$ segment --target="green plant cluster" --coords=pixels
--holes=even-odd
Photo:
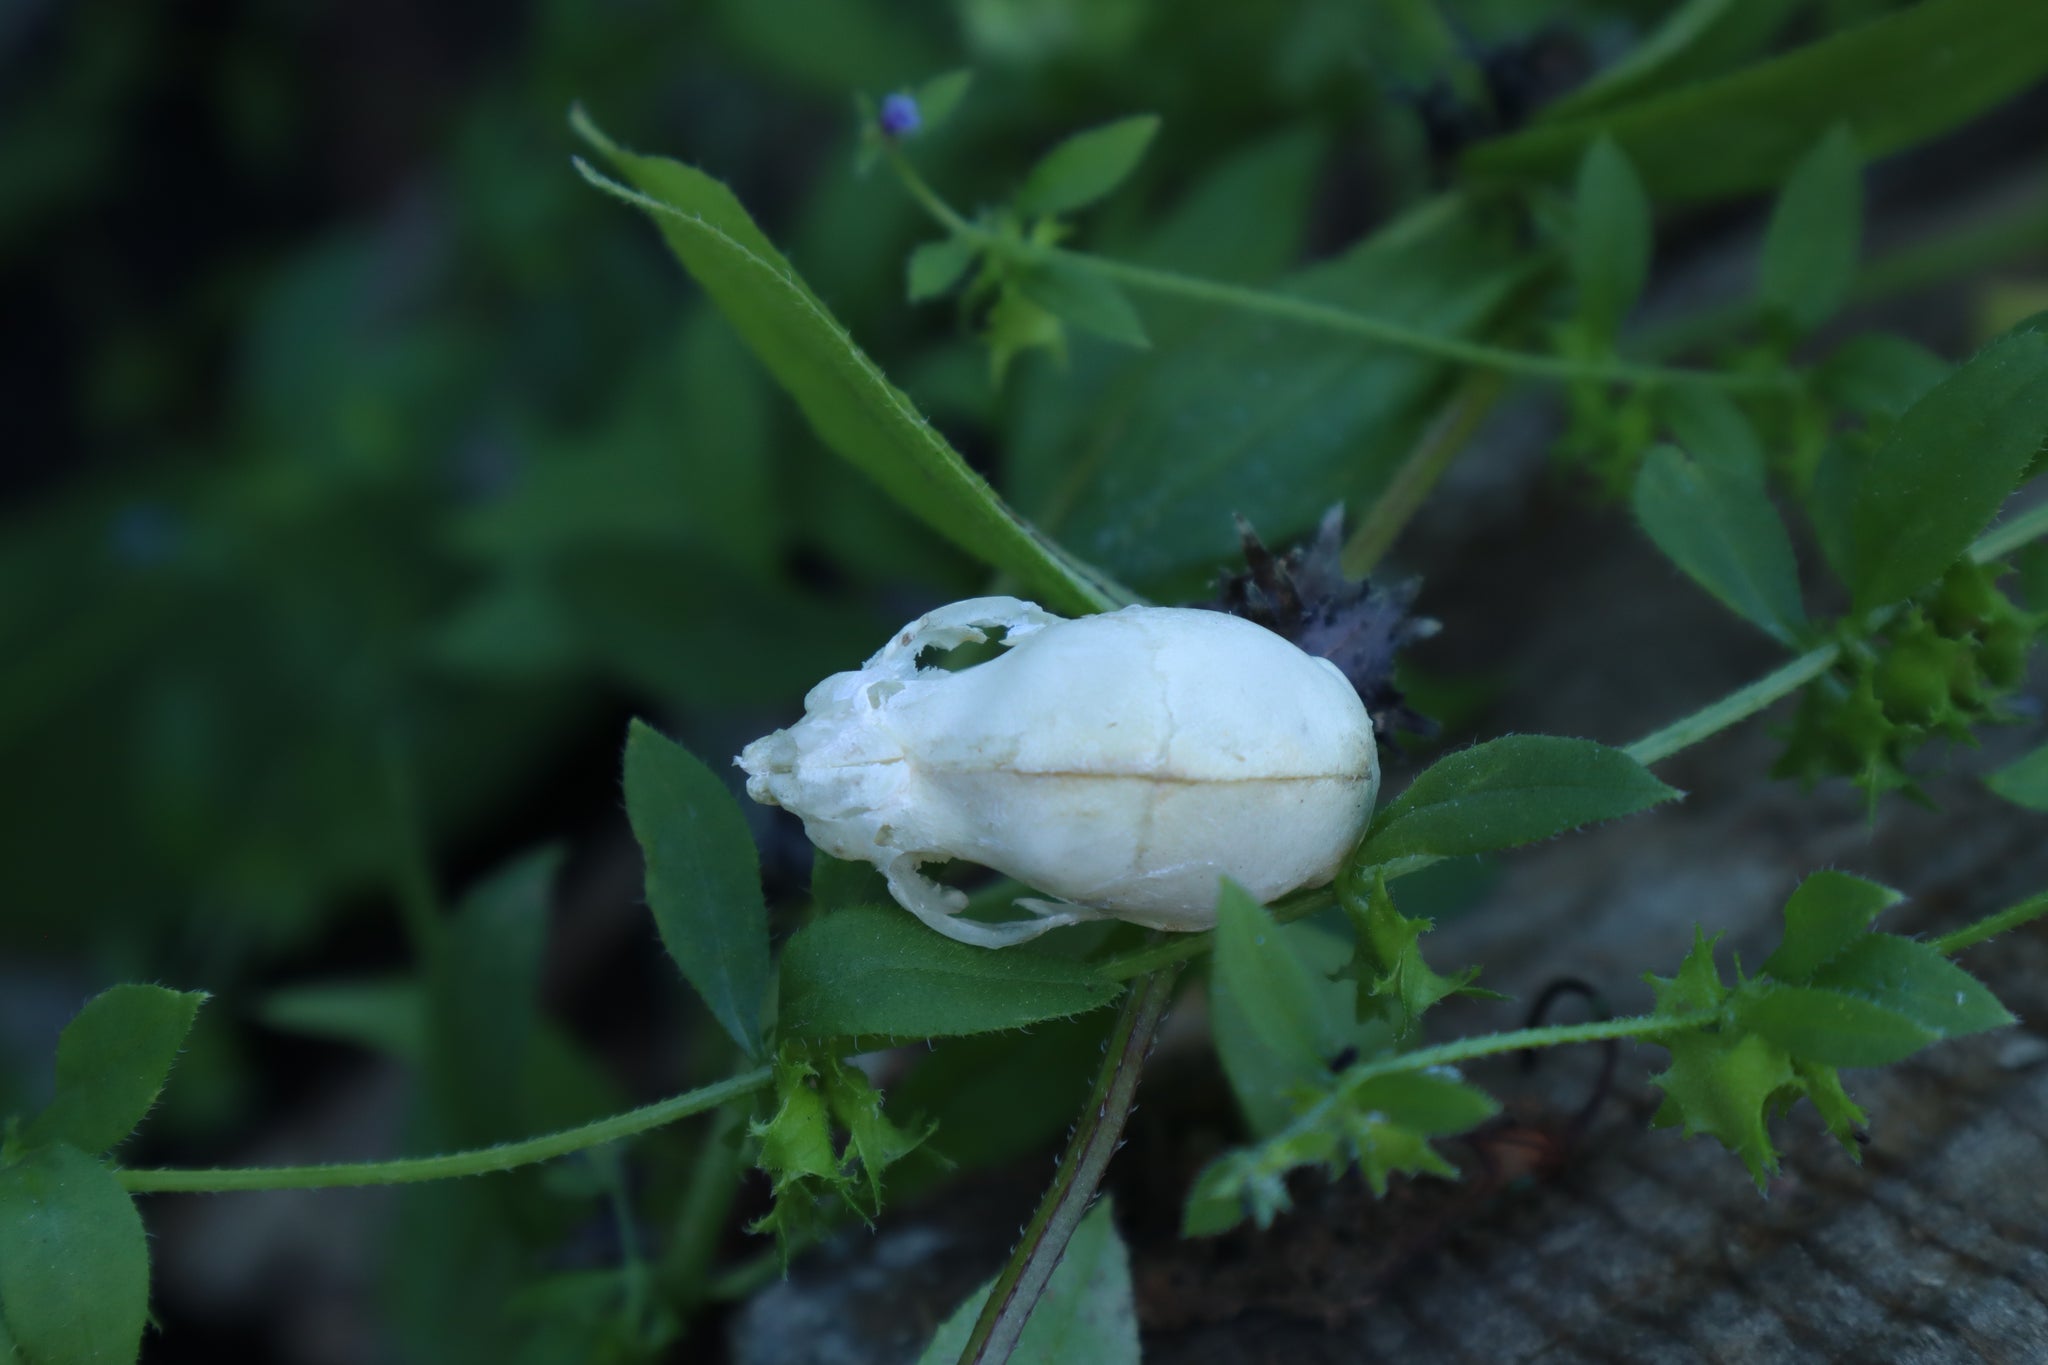
[[[2010,505],[2041,472],[2048,425],[2048,325],[2005,319],[1954,365],[1897,335],[1829,333],[1885,276],[1861,255],[1865,162],[1935,139],[2048,75],[2048,10],[1996,0],[1757,5],[1693,0],[1651,23],[1628,4],[1559,4],[1587,32],[1625,21],[1641,38],[1590,81],[1521,121],[1431,8],[961,4],[972,83],[925,28],[880,6],[718,5],[707,30],[792,89],[870,92],[831,156],[873,173],[822,180],[787,227],[763,151],[788,144],[771,124],[698,152],[742,181],[621,147],[576,109],[584,181],[642,212],[696,286],[682,317],[663,319],[651,245],[603,244],[600,210],[506,114],[581,88],[621,127],[659,123],[658,43],[625,36],[512,78],[460,131],[453,257],[480,263],[482,307],[375,316],[312,347],[340,299],[368,297],[381,260],[365,229],[309,252],[263,290],[266,337],[216,465],[195,457],[136,506],[93,488],[7,550],[0,630],[36,645],[8,678],[0,741],[18,768],[60,773],[0,827],[25,903],[79,908],[7,925],[5,942],[110,940],[140,886],[168,907],[147,945],[215,909],[224,950],[183,970],[222,987],[373,887],[404,933],[406,969],[272,991],[252,1011],[272,1028],[375,1048],[422,1079],[405,1158],[313,1167],[154,1169],[118,1157],[190,1039],[183,1080],[225,1071],[193,993],[120,985],[87,1003],[58,1045],[54,1100],[0,1141],[0,1363],[132,1359],[147,1324],[150,1250],[136,1196],[403,1183],[383,1300],[417,1353],[448,1362],[653,1359],[808,1244],[962,1168],[1012,1163],[1074,1129],[1060,1171],[1008,1267],[939,1328],[926,1360],[1136,1360],[1129,1264],[1098,1187],[1176,982],[1204,984],[1215,1051],[1245,1130],[1194,1182],[1181,1217],[1190,1236],[1283,1216],[1300,1178],[1454,1176],[1438,1143],[1497,1114],[1468,1065],[1528,1049],[1632,1038],[1667,1050],[1658,1123],[1724,1142],[1762,1185],[1778,1166],[1770,1122],[1804,1098],[1852,1152],[1862,1117],[1838,1075],[2011,1022],[1955,955],[2048,914],[2042,895],[1929,942],[1871,928],[1899,893],[1834,871],[1813,874],[1785,902],[1783,942],[1753,973],[1722,973],[1707,925],[1644,1015],[1422,1043],[1429,1011],[1479,986],[1485,964],[1430,965],[1430,881],[1678,799],[1655,765],[1798,694],[1783,772],[1913,792],[1927,741],[1967,742],[2004,720],[2048,617],[2048,509]],[[747,812],[706,756],[731,751],[705,714],[794,701],[896,623],[877,603],[911,583],[920,601],[1004,585],[1071,615],[1198,594],[1233,550],[1232,511],[1286,541],[1340,501],[1366,510],[1345,567],[1375,565],[1497,400],[1521,385],[1562,398],[1564,465],[1627,500],[1635,525],[1670,565],[1786,652],[1774,671],[1622,748],[1568,736],[1500,734],[1436,755],[1381,807],[1335,884],[1265,906],[1224,885],[1213,932],[1162,937],[1097,923],[996,953],[935,936],[893,905],[870,870],[818,858],[808,897],[771,907]],[[637,1106],[539,1001],[558,851],[518,853],[443,906],[432,852],[586,718],[599,688],[680,719],[627,728],[622,786],[655,933],[697,1008],[678,1095]],[[1773,198],[1749,294],[1668,325],[1642,319],[1662,213],[1762,193]],[[1372,140],[1394,188],[1381,225],[1302,267],[1335,137]],[[2048,812],[2048,747],[1987,779],[2021,817]],[[1415,85],[1453,92],[1468,142],[1432,156],[1430,124]],[[724,1259],[745,1180],[768,1186],[757,1255]],[[570,1230],[601,1220],[617,1244],[601,1265],[563,1268]],[[879,1086],[854,1059],[909,1042],[908,1074]],[[87,575],[47,573],[113,529]],[[452,470],[423,450],[510,454]],[[576,313],[581,297],[616,299],[617,318]],[[838,27],[784,38],[798,12]],[[1342,53],[1386,62],[1363,82]]]

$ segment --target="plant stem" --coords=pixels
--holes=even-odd
[[[1047,1191],[1015,1250],[993,1286],[960,1358],[960,1365],[1001,1365],[1009,1360],[1024,1326],[1085,1213],[1117,1148],[1134,1100],[1142,1066],[1168,1002],[1179,969],[1169,966],[1132,984],[1107,1044],[1105,1060],[1092,1094]]]
[[[1344,1073],[1345,1082],[1360,1081],[1384,1075],[1459,1064],[1492,1055],[1614,1039],[1649,1039],[1702,1027],[1719,1019],[1718,1011],[1700,1010],[1668,1016],[1643,1015],[1577,1024],[1548,1026],[1476,1036],[1408,1052],[1379,1057],[1353,1066]]]
[[[1468,378],[1454,394],[1395,473],[1340,553],[1342,572],[1354,579],[1367,577],[1399,537],[1441,475],[1448,468],[1507,386],[1498,371],[1479,371]]]
[[[1951,955],[2034,920],[2048,915],[2048,890],[1934,940],[1931,945],[1944,955]]]
[[[886,155],[908,193],[944,228],[989,252],[1023,262],[1060,262],[1141,291],[1168,295],[1321,328],[1483,369],[1556,381],[1647,385],[1692,384],[1731,390],[1782,391],[1798,384],[1790,373],[1731,373],[1619,362],[1581,361],[1506,349],[1417,330],[1370,315],[1281,292],[1230,284],[1027,241],[991,231],[965,219],[935,192],[897,148],[890,147]]]
[[[1980,565],[2003,558],[2031,542],[2048,534],[2048,502],[2043,502],[2015,516],[1978,539],[1968,550],[1969,559]]]
[[[284,1189],[305,1189],[410,1183],[499,1172],[556,1158],[657,1128],[769,1086],[773,1072],[764,1066],[723,1081],[573,1128],[485,1148],[432,1156],[371,1162],[282,1167],[195,1169],[129,1169],[116,1172],[123,1186],[133,1192],[215,1192]]]
[[[1659,762],[1761,711],[1829,670],[1841,655],[1842,645],[1831,643],[1804,653],[1771,673],[1666,726],[1632,743],[1624,751],[1645,766]]]

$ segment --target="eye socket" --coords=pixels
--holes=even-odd
[[[879,709],[887,699],[902,689],[903,684],[896,680],[883,680],[871,684],[866,690],[866,697],[871,709]]]

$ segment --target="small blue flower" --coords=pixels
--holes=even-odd
[[[881,130],[887,137],[900,138],[916,134],[921,126],[921,115],[915,98],[910,93],[898,92],[886,96],[880,107],[878,122]]]

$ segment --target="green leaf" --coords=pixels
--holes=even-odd
[[[1687,0],[1668,15],[1655,31],[1617,62],[1575,90],[1546,105],[1539,116],[1544,122],[1575,118],[1620,105],[1649,92],[1670,90],[1724,70],[1728,65],[1765,46],[1795,10],[1782,0]]]
[[[907,268],[907,294],[910,302],[916,303],[943,295],[955,285],[973,263],[980,250],[975,243],[964,237],[953,236],[921,244],[912,251]]]
[[[1818,367],[1813,380],[1821,397],[1866,417],[1897,418],[1951,373],[1954,366],[1919,343],[1893,333],[1862,333],[1844,342]]]
[[[866,1176],[866,1209],[878,1212],[882,1198],[882,1176],[884,1171],[921,1144],[933,1129],[928,1125],[909,1131],[893,1123],[883,1110],[882,1095],[857,1068],[832,1058],[822,1069],[826,1099],[833,1118],[848,1132],[847,1151],[860,1175]]]
[[[1796,888],[1784,907],[1785,931],[1780,945],[1759,970],[1782,984],[1806,983],[1819,968],[1866,933],[1877,915],[1903,898],[1892,888],[1838,871],[1826,870],[1810,875]]]
[[[1737,996],[1736,1017],[1741,1027],[1776,1045],[1785,1054],[1831,1067],[1872,1067],[1888,1065],[1912,1054],[1942,1036],[1882,1004],[1843,992],[1804,986],[1765,985]]]
[[[2002,0],[1923,0],[1893,13],[1834,32],[1808,45],[1719,77],[1673,88],[1652,84],[1641,98],[1560,122],[1546,123],[1478,145],[1464,157],[1466,170],[1481,177],[1564,177],[1589,144],[1602,135],[1612,136],[1643,174],[1656,199],[1717,198],[1757,191],[1778,183],[1833,125],[1847,124],[1866,157],[1881,157],[1939,135],[2027,88],[2048,72],[2048,7]]]
[[[1803,335],[1828,320],[1841,306],[1854,279],[1862,234],[1862,170],[1854,136],[1845,125],[1837,125],[1798,163],[1778,197],[1766,235],[1760,263],[1759,298],[1764,308]]]
[[[1808,979],[1812,986],[1855,994],[1891,1009],[1943,1039],[2005,1027],[2016,1020],[1987,988],[1929,944],[1888,934],[1869,934],[1834,956]]]
[[[1016,410],[1008,453],[1018,501],[1078,552],[1161,595],[1206,592],[1217,565],[1239,552],[1232,512],[1248,518],[1270,543],[1281,544],[1312,528],[1333,502],[1369,499],[1381,490],[1436,417],[1455,370],[1434,358],[1322,329],[1212,309],[1212,324],[1184,342],[1137,356],[1077,394],[1070,380],[1038,384]],[[1402,218],[1337,258],[1279,282],[1279,291],[1445,337],[1479,336],[1510,306],[1533,271],[1530,254],[1469,202],[1451,196]]]
[[[465,1144],[480,1144],[523,1136],[534,1130],[524,1108],[524,1083],[537,1023],[537,1008],[552,886],[563,856],[559,847],[545,847],[516,859],[470,889],[449,919],[447,939],[429,972],[427,1051],[434,1105],[452,1119],[453,1138]]]
[[[1854,604],[1858,614],[1901,600],[1937,579],[1963,552],[2004,503],[2048,435],[2048,332],[2018,331],[1993,342],[1913,405],[1864,464],[1851,509]]]
[[[20,1353],[36,1365],[130,1365],[138,1355],[147,1314],[149,1267],[145,1232],[132,1200],[113,1173],[87,1153],[66,1144],[33,1149],[13,1165],[0,1169],[0,1311]]]
[[[61,1033],[56,1060],[56,1089],[51,1104],[30,1124],[26,1136],[31,1143],[65,1143],[95,1155],[115,1147],[137,1127],[156,1101],[207,994],[203,992],[179,992],[152,985],[126,984],[110,988],[88,1002]]]
[[[336,1041],[380,1051],[411,1063],[423,1063],[426,1049],[425,1005],[419,983],[407,974],[314,982],[269,992],[259,1000],[253,1014],[263,1025],[281,1032],[329,1041]]]
[[[624,783],[628,816],[646,862],[646,895],[666,949],[716,1018],[749,1057],[760,1055],[763,1013],[770,973],[768,933],[755,850],[739,806],[716,776],[694,756],[637,719],[629,726]]]
[[[1681,795],[1624,752],[1584,739],[1534,735],[1512,735],[1480,744],[1443,758],[1416,778],[1397,800],[1382,810],[1354,861],[1361,865],[1383,864],[1408,856],[1460,856],[1530,843],[1585,825],[1631,814]]]
[[[834,858],[820,850],[814,850],[810,890],[813,902],[820,910],[836,910],[858,905],[880,906],[890,903],[886,880],[877,869],[868,863],[846,861]]]
[[[1658,392],[1658,411],[1679,448],[1702,465],[1762,487],[1767,480],[1767,458],[1761,441],[1752,423],[1732,400],[1718,391],[1699,384],[1679,384]]]
[[[2031,811],[2048,814],[2048,746],[2043,746],[1986,778],[1986,785],[1998,795]]]
[[[1212,1028],[1222,1066],[1254,1132],[1263,1135],[1279,1129],[1295,1112],[1290,1095],[1327,1077],[1327,1063],[1344,1045],[1318,1009],[1319,984],[1273,917],[1241,888],[1225,880],[1218,898],[1215,954],[1212,967]]]
[[[1650,452],[1638,474],[1632,499],[1638,522],[1663,553],[1713,597],[1787,646],[1797,646],[1806,628],[1796,562],[1786,528],[1763,486],[1743,476],[1689,461],[1678,451],[1665,445]]]
[[[1150,341],[1138,312],[1121,289],[1109,279],[1085,267],[1058,260],[1033,265],[1020,275],[1018,284],[1027,297],[1071,325],[1094,333],[1117,343],[1141,349],[1149,348]]]
[[[1645,980],[1652,986],[1656,1001],[1655,1013],[1661,1017],[1671,1017],[1701,1011],[1719,1010],[1730,993],[1722,981],[1714,956],[1719,934],[1709,939],[1701,928],[1695,925],[1695,939],[1678,972],[1670,979],[1647,974]]]
[[[921,130],[925,135],[934,132],[948,122],[972,84],[973,74],[971,69],[962,68],[941,74],[922,83],[914,92],[919,114]]]
[[[1575,218],[1570,259],[1578,296],[1578,315],[1594,336],[1610,341],[1639,298],[1649,274],[1653,229],[1650,205],[1634,166],[1610,138],[1600,137],[1589,146],[1578,171]]]
[[[1384,872],[1375,868],[1370,890],[1361,889],[1352,877],[1343,878],[1338,896],[1355,932],[1355,954],[1345,973],[1357,981],[1357,1012],[1359,1019],[1380,1018],[1400,1039],[1413,1035],[1424,1012],[1452,993],[1503,999],[1496,993],[1469,985],[1480,969],[1471,966],[1453,978],[1432,971],[1422,956],[1418,940],[1434,923],[1428,919],[1401,916],[1387,888]]]
[[[1045,154],[1033,167],[1014,201],[1018,212],[1029,215],[1050,215],[1070,212],[1099,200],[1115,189],[1137,166],[1161,122],[1155,114],[1128,117],[1069,137]]]
[[[781,965],[780,1027],[793,1036],[818,1039],[863,1037],[929,1038],[1012,1028],[1092,1010],[1115,1000],[1121,988],[1077,961],[1051,955],[1026,945],[994,951],[963,944],[936,934],[896,907],[864,906],[828,914],[799,931],[784,948]]]
[[[1011,1365],[1064,1365],[1085,1360],[1090,1365],[1139,1365],[1140,1349],[1128,1255],[1115,1227],[1111,1199],[1104,1197],[1091,1208],[1078,1226],[1023,1329],[1010,1360]],[[948,1317],[918,1360],[918,1365],[956,1365],[995,1282],[991,1279]]]
[[[1779,1165],[1766,1128],[1766,1109],[1783,1089],[1795,1083],[1794,1072],[1784,1051],[1761,1036],[1700,1032],[1671,1035],[1656,1041],[1671,1053],[1671,1066],[1651,1079],[1667,1096],[1651,1122],[1657,1126],[1680,1126],[1687,1137],[1707,1132],[1741,1157],[1760,1190]]]
[[[1076,561],[1017,517],[856,345],[829,311],[770,243],[725,186],[699,171],[667,159],[635,155],[614,145],[578,110],[571,124],[638,192],[616,184],[578,162],[590,183],[652,214],[671,248],[796,403],[824,443],[861,470],[907,510],[969,554],[1016,576],[1055,609],[1094,611],[1129,601],[1129,595]]]

